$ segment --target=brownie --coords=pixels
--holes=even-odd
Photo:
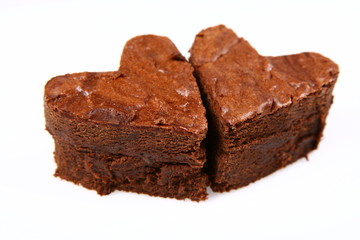
[[[97,73],[89,72],[68,74],[51,79],[45,86],[45,107],[46,127],[55,140],[55,157],[58,167],[55,175],[90,189],[94,189],[100,194],[107,194],[116,189],[136,192],[165,197],[172,197],[180,199],[189,198],[196,201],[207,199],[206,189],[209,180],[203,166],[206,160],[204,142],[208,126],[204,108],[196,81],[193,75],[194,70],[168,38],[151,35],[144,35],[129,40],[125,46],[118,71]]]
[[[221,192],[245,186],[293,162],[302,157],[306,157],[309,152],[317,147],[323,132],[326,117],[333,99],[332,93],[339,71],[337,65],[329,59],[317,53],[306,52],[292,55],[275,57],[266,57],[259,55],[255,49],[245,40],[239,37],[231,30],[222,25],[203,30],[197,35],[190,51],[191,55],[190,60],[194,67],[197,79],[207,111],[209,127],[207,152],[208,160],[208,166],[211,177],[211,186],[214,191]]]

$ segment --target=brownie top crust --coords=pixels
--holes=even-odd
[[[203,86],[207,91],[214,110],[220,113],[222,121],[231,126],[262,114],[268,114],[302,99],[319,90],[324,86],[336,81],[339,70],[337,65],[329,59],[319,54],[308,52],[291,55],[275,57],[266,57],[259,55],[255,49],[243,38],[238,38],[234,32],[222,25],[203,30],[197,35],[190,51],[191,55],[190,61],[194,66]]]
[[[55,77],[48,82],[45,87],[45,104],[51,109],[78,119],[102,124],[125,125],[137,127],[152,127],[168,129],[174,129],[194,133],[205,133],[207,129],[207,121],[205,117],[205,112],[195,78],[193,76],[193,68],[180,53],[175,46],[168,38],[152,35],[146,35],[133,38],[126,43],[121,60],[119,71],[95,73],[90,72],[70,74]]]

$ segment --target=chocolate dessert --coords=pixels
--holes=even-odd
[[[55,160],[57,164],[56,176],[97,191],[101,195],[109,194],[116,189],[158,196],[198,201],[207,199],[206,188],[210,185],[214,191],[221,192],[245,186],[305,156],[318,146],[325,124],[325,120],[333,99],[332,93],[339,71],[337,65],[329,59],[318,54],[309,52],[279,57],[263,57],[245,40],[223,25],[202,30],[196,37],[191,50],[190,64],[168,38],[150,35],[136,37],[126,42],[118,71],[108,72],[89,72],[68,74],[51,79],[45,86],[45,109],[46,127],[55,140]]]
[[[53,78],[45,86],[45,107],[46,127],[55,139],[55,159],[58,166],[55,175],[90,189],[94,189],[100,194],[107,194],[117,189],[158,196],[182,199],[189,198],[196,201],[207,199],[206,188],[209,184],[207,175],[204,171],[205,155],[204,141],[207,131],[207,123],[205,111],[191,66],[168,38],[151,35],[146,35],[133,38],[125,44],[119,70],[114,72],[90,73],[92,72],[69,74]]]
[[[219,192],[227,191],[247,185],[307,155],[311,150],[316,149],[321,138],[329,108],[333,98],[332,93],[339,71],[337,65],[329,59],[316,53],[307,52],[293,55],[274,57],[266,57],[259,55],[244,38],[238,38],[234,32],[221,25],[201,31],[197,36],[190,51],[191,55],[190,61],[195,68],[195,72],[201,91],[208,115],[209,127],[207,153],[212,189]]]

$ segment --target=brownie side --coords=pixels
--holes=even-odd
[[[221,151],[215,151],[217,157],[212,169],[213,175],[212,190],[221,192],[245,186],[282,168],[302,157],[306,157],[310,151],[316,149],[320,141],[325,124],[324,120],[327,114],[332,101],[331,93],[334,85],[331,85],[321,91],[290,106],[282,108],[273,113],[257,119],[251,124],[249,120],[244,123],[244,126],[239,126],[236,132],[228,133],[220,146]],[[308,112],[310,108],[315,108],[316,112]],[[251,126],[256,129],[255,134],[250,130]],[[280,125],[284,123],[288,123],[288,127]]]
[[[120,154],[142,158],[144,162],[162,162],[185,163],[195,167],[202,167],[205,161],[205,152],[204,143],[205,133],[197,134],[190,134],[182,129],[177,130],[169,128],[158,128],[109,124],[99,123],[88,121],[70,116],[67,114],[52,110],[45,105],[46,128],[52,134],[54,138],[58,138],[75,146],[79,149],[91,149],[95,151],[101,151],[113,154]]]
[[[207,153],[208,165],[212,179],[212,190],[221,192],[244,186],[273,172],[278,169],[287,165],[306,155],[318,145],[325,123],[325,119],[332,101],[332,91],[338,75],[338,66],[330,60],[316,53],[306,53],[277,57],[264,57],[258,54],[247,41],[236,36],[234,32],[221,25],[201,31],[198,35],[190,51],[191,55],[190,60],[195,68],[195,73],[208,114],[209,126]],[[227,41],[222,40],[229,37]]]
[[[119,190],[140,193],[144,193],[149,195],[182,199],[188,198],[194,201],[205,200],[207,197],[206,188],[209,184],[208,177],[201,168],[193,168],[185,164],[177,164],[161,163],[149,164],[145,162],[140,158],[131,157],[119,154],[112,154],[85,149],[81,150],[75,148],[72,144],[66,143],[60,140],[55,140],[55,160],[57,164],[56,176],[83,186],[96,191],[101,195],[105,195],[110,193],[115,190]]]

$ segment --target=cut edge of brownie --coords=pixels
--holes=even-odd
[[[234,170],[220,169],[213,157],[210,159],[212,168],[211,183],[212,190],[216,192],[224,192],[246,186],[290,164],[303,157],[307,157],[310,151],[317,149],[321,139],[325,125],[325,119],[328,113],[328,108],[331,104],[333,99],[331,95],[334,85],[330,85],[323,89],[323,93],[317,94],[315,106],[326,109],[305,119],[295,121],[301,121],[288,129],[278,133],[274,133],[258,138],[249,139],[245,142],[241,143],[241,149],[230,150],[236,153],[231,158],[239,158],[243,159],[243,168],[237,170],[245,171],[244,178],[241,176],[234,181],[233,177],[227,178],[227,176],[231,175],[235,176]],[[296,108],[305,103],[308,99],[304,99],[292,105],[276,110],[274,113],[263,116],[263,120],[261,118],[257,119],[259,122],[276,116],[286,115],[289,109]],[[252,155],[256,151],[259,155],[266,154],[266,150],[273,150],[277,149],[278,153],[274,155],[269,154],[269,159],[257,159],[258,155]],[[216,152],[223,147],[218,147],[217,151],[211,151],[207,153],[208,158],[212,155],[221,158],[229,158],[227,154]],[[219,146],[222,144],[221,140],[214,143]],[[294,135],[295,131],[299,131],[298,135]],[[214,124],[219,128],[218,123]],[[325,107],[321,106],[325,103]],[[250,119],[245,122],[250,122]]]
[[[205,133],[197,134],[191,134],[185,131],[168,128],[161,128],[125,126],[91,122],[82,119],[71,117],[59,111],[53,111],[45,104],[46,129],[52,136],[72,144],[79,149],[86,149],[111,153],[112,154],[121,154],[129,156],[140,157],[146,162],[180,162],[195,167],[202,167],[205,161]],[[165,146],[172,149],[172,152],[165,152],[159,151]],[[134,144],[134,136],[140,140],[139,144]],[[147,141],[147,139],[160,139],[157,141]],[[175,144],[178,142],[182,144]]]
[[[57,166],[55,176],[82,186],[88,189],[94,190],[100,195],[106,195],[117,190],[148,194],[148,195],[181,199],[189,199],[195,201],[201,201],[207,199],[207,194],[206,189],[209,184],[208,177],[202,168],[193,168],[185,164],[178,164],[160,163],[153,165],[145,163],[141,159],[118,154],[111,154],[87,150],[80,151],[70,144],[57,140],[55,142],[55,159]]]

